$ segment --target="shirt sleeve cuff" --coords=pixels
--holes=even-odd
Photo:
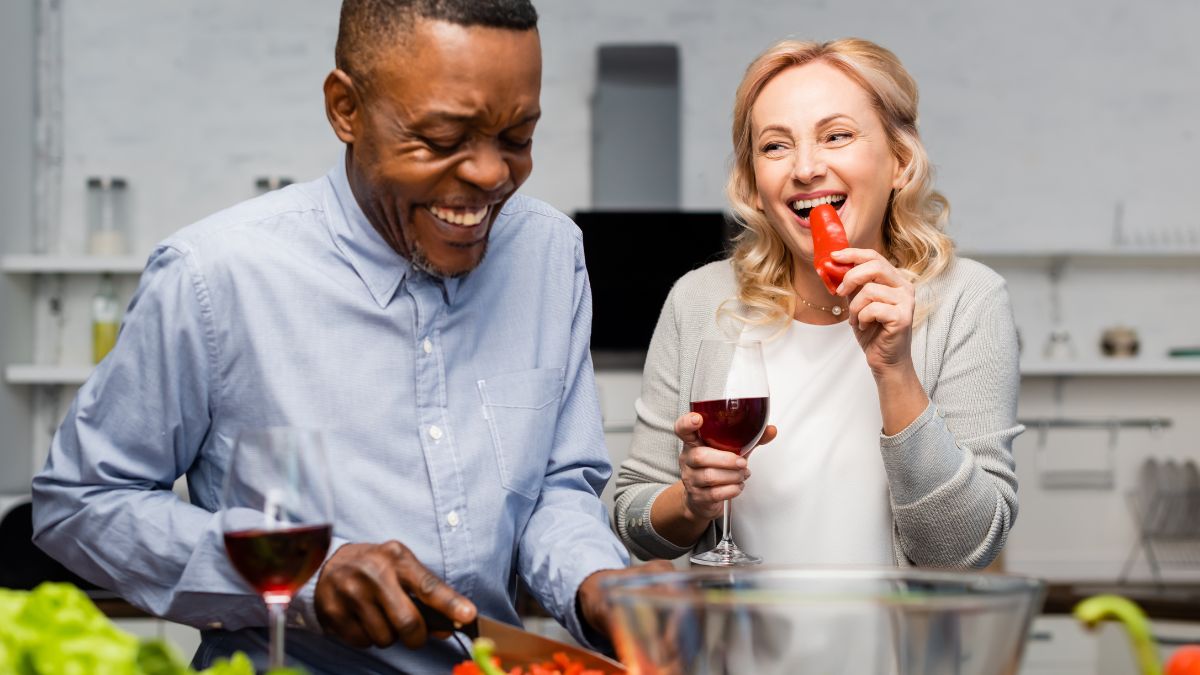
[[[670,486],[663,486],[653,491],[648,490],[630,503],[628,510],[629,516],[625,525],[629,538],[652,557],[671,559],[677,558],[691,551],[691,547],[680,547],[663,537],[654,529],[651,519],[651,512],[654,501]]]
[[[315,589],[321,570],[317,571],[295,595],[288,607],[287,622],[288,627],[320,634],[323,630],[315,612]],[[350,542],[342,538],[334,537],[331,542],[325,561],[326,563],[333,556],[340,547]]]

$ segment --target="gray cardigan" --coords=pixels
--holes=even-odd
[[[917,374],[932,403],[916,420],[895,436],[880,435],[880,447],[889,485],[893,520],[893,547],[896,564],[951,568],[984,567],[1001,551],[1017,513],[1017,483],[1011,445],[1024,428],[1015,422],[1019,382],[1017,337],[1004,278],[974,260],[957,258],[947,270],[918,289],[922,296],[937,299],[926,319],[913,330],[912,355]],[[671,290],[654,331],[645,366],[630,457],[620,466],[616,487],[615,526],[622,540],[638,558],[675,558],[689,551],[662,538],[650,525],[650,508],[657,494],[679,479],[678,458],[682,445],[673,432],[675,419],[689,409],[692,372],[700,339],[723,336],[716,322],[717,307],[737,292],[732,265],[726,260],[711,263],[682,277]],[[695,547],[702,550],[716,543],[716,528],[711,526]]]

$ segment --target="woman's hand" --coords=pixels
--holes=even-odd
[[[855,265],[845,276],[837,291],[838,295],[851,298],[848,309],[849,322],[865,354],[869,366],[877,378],[894,373],[912,369],[911,352],[911,337],[915,303],[915,288],[908,278],[877,251],[870,249],[850,249],[832,252],[833,261]]]
[[[722,514],[724,500],[734,498],[741,493],[750,474],[747,458],[750,453],[745,456],[704,446],[697,432],[702,424],[702,416],[697,413],[685,413],[675,422],[675,434],[685,443],[679,458],[680,475],[683,488],[683,515],[691,521],[707,523]],[[769,424],[758,445],[769,443],[776,435],[777,429]]]

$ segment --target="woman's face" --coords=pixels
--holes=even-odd
[[[903,168],[890,149],[886,130],[866,91],[837,68],[819,61],[783,70],[765,85],[751,110],[751,133],[756,192],[755,203],[798,260],[812,261],[813,246],[808,214],[813,206],[830,202],[837,210],[852,247],[883,250],[882,225],[891,191],[900,187]]]

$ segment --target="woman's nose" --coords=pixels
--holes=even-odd
[[[826,170],[825,162],[819,149],[807,147],[798,147],[795,152],[792,175],[794,179],[802,183],[809,183],[825,174]]]

